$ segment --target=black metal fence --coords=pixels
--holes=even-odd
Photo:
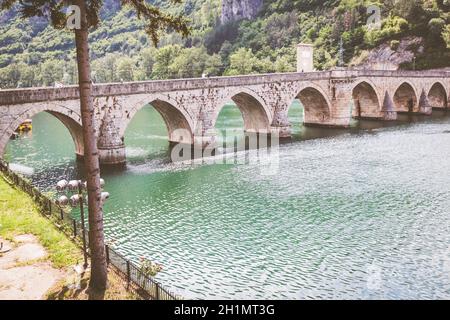
[[[70,212],[59,206],[52,200],[50,196],[44,194],[37,188],[31,184],[31,182],[22,176],[10,170],[8,163],[0,158],[0,171],[11,184],[28,194],[40,208],[41,213],[54,222],[55,225],[68,236],[72,238],[81,248],[82,246],[82,227],[81,222],[73,218]],[[105,245],[105,250],[108,265],[112,265],[114,269],[127,283],[127,288],[132,289],[142,297],[146,299],[161,300],[181,300],[183,298],[165,289],[162,285],[146,274],[142,272],[141,268],[114,250],[109,245]],[[86,226],[86,241],[89,242],[88,232]]]

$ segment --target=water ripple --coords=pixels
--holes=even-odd
[[[187,298],[284,299],[446,299],[450,298],[450,135],[450,124],[448,119],[374,130],[369,134],[345,134],[328,138],[291,143],[280,147],[280,168],[275,176],[262,176],[259,165],[207,165],[187,166],[170,164],[158,157],[130,163],[126,171],[119,174],[106,174],[107,188],[112,196],[105,209],[105,220],[108,237],[115,239],[116,249],[135,261],[144,256],[162,264],[165,268],[157,277],[162,283]],[[64,175],[70,160],[62,160],[44,175],[42,168],[53,159],[46,159],[41,162],[24,163],[42,174],[35,176],[37,183]],[[24,149],[35,153],[30,145]]]

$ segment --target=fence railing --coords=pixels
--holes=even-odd
[[[80,247],[82,243],[82,235],[83,229],[80,221],[72,217],[70,212],[62,208],[49,196],[44,194],[27,179],[11,170],[8,163],[0,158],[0,172],[16,187],[28,194],[40,208],[41,213],[53,221],[58,228],[73,239]],[[106,245],[105,250],[108,265],[113,266],[115,271],[126,281],[129,289],[133,288],[135,292],[145,299],[162,300],[182,300],[182,297],[175,294],[166,289],[158,282],[146,274],[135,264],[121,255],[108,245]],[[86,226],[85,230],[87,243],[89,244],[88,229]]]

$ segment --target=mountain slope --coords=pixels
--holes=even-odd
[[[101,14],[104,22],[90,36],[93,73],[96,82],[101,82],[188,77],[198,77],[205,73],[212,75],[227,75],[266,72],[282,72],[295,71],[295,45],[301,41],[315,44],[315,64],[317,69],[327,69],[336,66],[341,51],[344,65],[363,65],[367,67],[410,68],[416,67],[422,69],[446,67],[450,66],[450,0],[378,0],[383,21],[381,29],[366,27],[371,14],[367,14],[367,8],[373,1],[337,0],[222,0],[186,0],[183,4],[168,8],[174,12],[186,14],[191,20],[192,34],[188,39],[182,39],[173,32],[163,36],[158,48],[153,48],[143,30],[143,24],[126,8],[121,8],[116,0],[105,0]],[[52,85],[56,82],[76,83],[74,42],[72,32],[52,29],[42,17],[23,21],[18,15],[16,10],[0,14],[0,87]],[[152,4],[168,7],[167,1],[151,0]]]

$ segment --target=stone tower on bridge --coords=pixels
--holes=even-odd
[[[314,46],[311,44],[298,44],[297,49],[297,72],[313,72],[314,70],[314,64],[313,60],[314,56]]]

